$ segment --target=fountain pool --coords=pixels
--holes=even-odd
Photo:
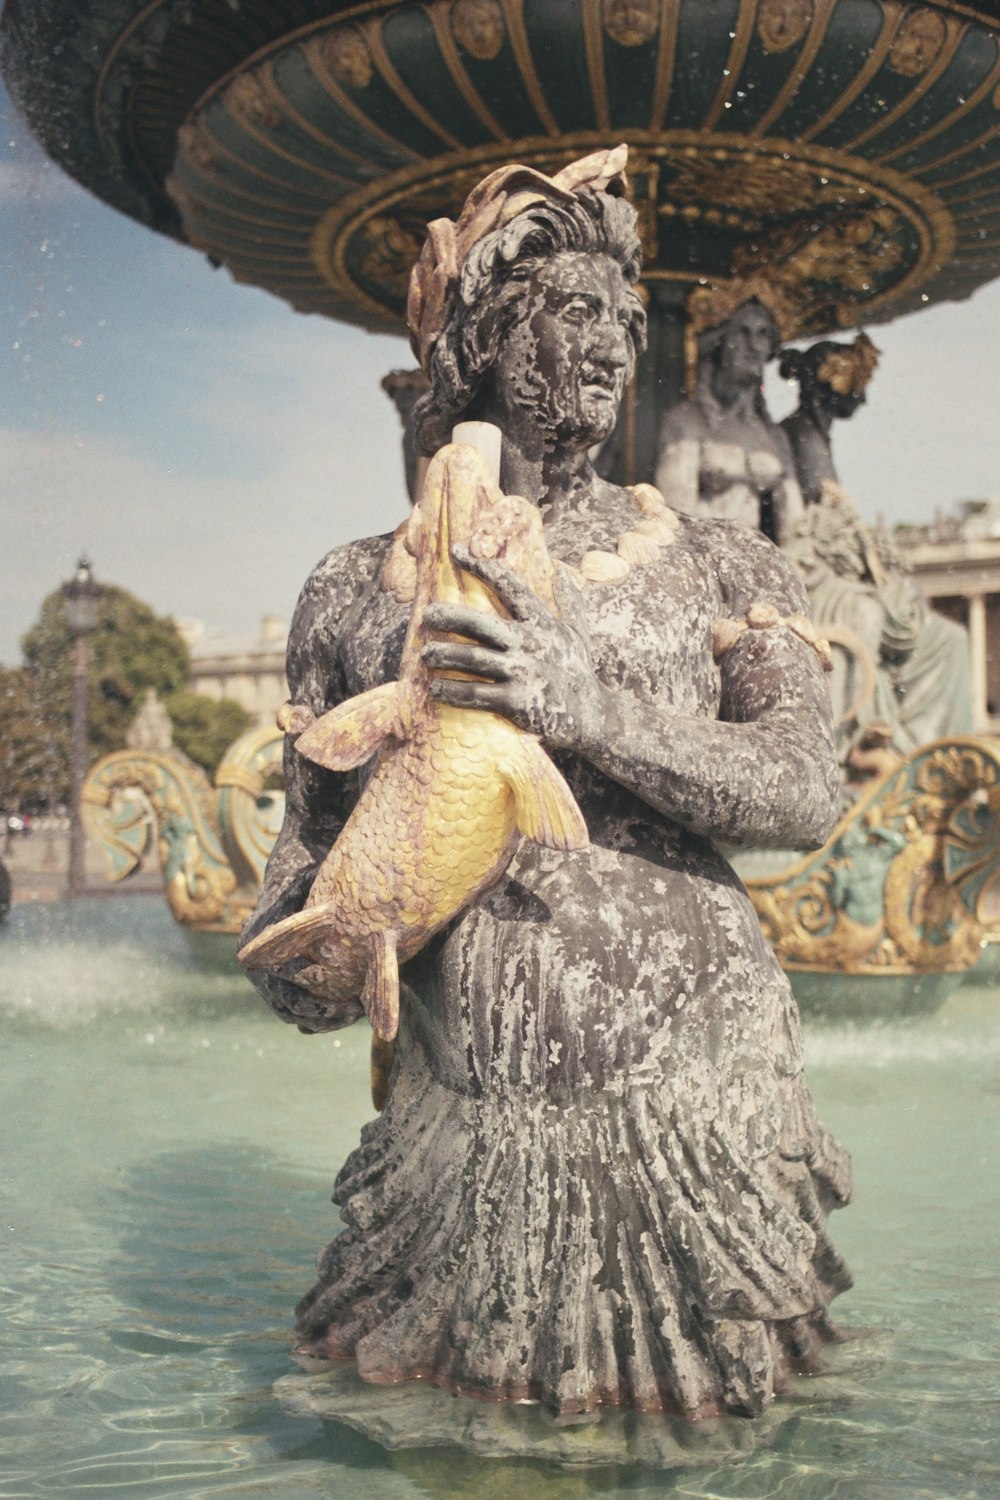
[[[838,1306],[842,1321],[868,1333],[845,1351],[851,1381],[831,1394],[805,1389],[749,1456],[655,1472],[641,1466],[572,1469],[534,1460],[488,1460],[447,1446],[393,1452],[274,1393],[289,1372],[289,1314],[334,1223],[328,1185],[369,1113],[365,1029],[308,1039],[272,1018],[242,979],[199,970],[159,898],[134,897],[15,907],[0,939],[6,1180],[0,1497],[160,1496],[358,1500],[583,1500],[588,1497],[820,1500],[988,1500],[1000,1494],[1000,1300],[996,1295],[1000,1248],[1000,991],[963,986],[937,1015],[876,1027],[807,1023],[810,1078],[822,1115],[855,1157],[858,1202],[835,1220],[836,1240],[852,1263],[858,1285]]]

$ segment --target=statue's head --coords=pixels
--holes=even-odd
[[[687,299],[685,325],[685,383],[688,396],[694,397],[700,382],[711,381],[716,371],[722,373],[727,387],[760,386],[765,366],[779,351],[781,343],[794,325],[794,310],[779,286],[758,274],[696,287]]]
[[[415,413],[418,443],[428,454],[447,440],[456,421],[488,417],[502,426],[530,422],[544,446],[588,447],[611,435],[624,386],[645,343],[645,313],[634,288],[642,265],[634,211],[624,197],[624,147],[576,162],[552,179],[522,167],[506,168],[486,179],[470,196],[458,220],[432,223],[423,255],[414,270],[408,309],[412,341],[433,387]]]
[[[780,348],[780,333],[777,321],[768,307],[754,295],[744,302],[719,326],[705,330],[698,338],[699,363],[709,362],[717,368],[731,386],[759,387],[767,363],[776,356]]]
[[[864,332],[850,344],[827,340],[821,341],[804,350],[787,350],[782,357],[780,371],[783,376],[798,381],[803,405],[824,408],[833,418],[849,418],[866,401],[866,389],[878,363],[879,351]]]

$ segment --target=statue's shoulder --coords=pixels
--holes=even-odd
[[[289,636],[290,650],[302,649],[312,640],[321,637],[328,642],[336,637],[341,619],[354,600],[380,576],[385,557],[392,541],[392,534],[354,540],[336,547],[326,554],[309,574],[299,596]]]
[[[688,440],[701,440],[710,432],[710,426],[705,413],[699,402],[690,398],[686,398],[666,409],[661,419],[658,437],[660,449],[674,442]]]
[[[307,578],[302,591],[303,595],[345,591],[352,594],[369,582],[381,566],[392,540],[392,533],[357,539],[340,545],[330,550],[317,564]]]
[[[688,546],[699,552],[706,565],[714,571],[723,597],[734,613],[741,616],[755,602],[773,603],[783,613],[809,613],[804,587],[797,569],[775,544],[758,530],[741,523],[716,517],[683,516],[681,533]]]

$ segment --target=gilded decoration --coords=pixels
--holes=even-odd
[[[155,839],[168,906],[179,925],[200,930],[237,934],[252,910],[267,858],[281,823],[285,797],[273,784],[280,779],[283,736],[276,730],[251,730],[229,747],[211,784],[203,770],[174,749],[160,754],[133,748],[106,756],[91,769],[82,789],[81,806],[88,839],[104,853],[109,880],[121,880],[134,872]]]
[[[325,35],[322,42],[322,57],[334,79],[342,85],[354,90],[363,90],[371,83],[373,75],[373,64],[369,48],[364,37],[358,27],[349,24],[334,28]]]
[[[813,0],[761,0],[758,12],[758,33],[766,50],[773,53],[781,53],[789,50],[801,41],[813,20]]]
[[[774,300],[789,309],[782,321],[783,337],[791,338],[844,328],[925,284],[955,249],[955,225],[939,199],[886,168],[791,143],[747,143],[677,131],[651,137],[643,132],[623,132],[633,166],[631,194],[639,212],[647,281],[692,279],[688,264],[670,264],[674,219],[715,230],[732,244],[730,277],[712,280],[769,281]],[[348,195],[322,215],[311,236],[312,266],[341,297],[383,316],[400,316],[412,252],[430,219],[458,212],[471,185],[492,166],[511,159],[510,144],[500,144],[408,167]],[[551,141],[523,143],[517,157],[524,165],[551,174],[568,159],[599,144],[591,133]]]
[[[212,173],[218,164],[216,155],[213,151],[201,116],[198,116],[182,125],[178,133],[178,153],[196,170],[203,173]]]
[[[454,0],[449,11],[449,22],[454,39],[463,50],[479,61],[490,61],[497,57],[503,46],[506,34],[503,10],[498,0]]]
[[[660,0],[602,0],[602,19],[605,32],[612,41],[623,47],[636,47],[646,44],[657,34],[660,22]]]
[[[980,916],[983,892],[995,878],[1000,851],[1000,761],[991,742],[958,737],[916,750],[904,763],[884,776],[843,818],[825,848],[777,876],[746,882],[763,928],[784,967],[794,970],[836,969],[853,975],[962,971],[976,960],[985,932]]]
[[[360,273],[356,254],[347,275],[311,241],[330,241],[321,215],[359,212],[355,191],[371,177],[371,199],[395,197],[403,164],[417,163],[427,220],[458,209],[448,174],[537,156],[545,145],[563,146],[566,158],[621,139],[656,159],[663,182],[643,224],[650,280],[730,276],[734,243],[797,211],[780,205],[796,166],[817,164],[831,184],[843,184],[847,211],[859,186],[903,215],[921,242],[878,291],[861,295],[858,315],[873,321],[930,301],[965,297],[997,270],[979,229],[1000,202],[1000,135],[996,134],[995,9],[969,0],[737,0],[722,8],[696,0],[458,0],[364,0],[337,8],[255,0],[252,40],[233,19],[233,0],[159,0],[142,6],[122,31],[103,4],[83,70],[72,49],[36,55],[24,34],[8,62],[49,150],[70,172],[122,210],[179,238],[191,237],[183,189],[195,194],[194,242],[240,277],[284,297],[296,307],[387,331],[400,326],[402,274],[395,271],[383,293]],[[689,145],[707,162],[719,146],[769,198],[764,223],[750,190],[715,202],[671,193],[671,167]],[[382,24],[402,10],[413,22],[414,65],[403,82],[393,71]],[[566,36],[582,43],[587,62],[581,74],[540,66]],[[72,0],[45,0],[43,31],[73,12]],[[400,219],[398,204],[368,200],[363,212]],[[581,129],[561,137],[558,125],[570,102]],[[260,72],[266,94],[235,83],[245,72]],[[692,46],[699,50],[699,86],[686,86]]]
[[[247,71],[235,77],[225,90],[225,102],[232,112],[243,116],[254,124],[266,130],[274,129],[280,122],[280,118],[257,72]]]
[[[939,13],[927,8],[919,8],[904,16],[889,53],[889,65],[896,73],[908,77],[916,77],[926,73],[937,59],[943,48],[947,37],[947,23]]]

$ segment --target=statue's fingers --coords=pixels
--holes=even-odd
[[[475,558],[467,547],[456,544],[451,550],[454,561],[463,569],[487,584],[503,605],[507,608],[514,619],[526,621],[536,619],[545,607],[531,589],[506,565],[495,560]]]
[[[466,680],[435,677],[430,680],[429,688],[432,696],[436,701],[456,707],[480,709],[503,714],[508,712],[511,706],[509,686],[504,683],[479,680]]]
[[[509,680],[510,674],[507,657],[504,653],[478,646],[468,646],[452,642],[432,642],[422,648],[421,660],[429,671],[452,670],[477,674],[481,677],[497,680]]]
[[[436,603],[428,606],[423,613],[423,628],[467,637],[500,651],[511,649],[516,643],[515,636],[508,623],[497,616],[459,604]]]

